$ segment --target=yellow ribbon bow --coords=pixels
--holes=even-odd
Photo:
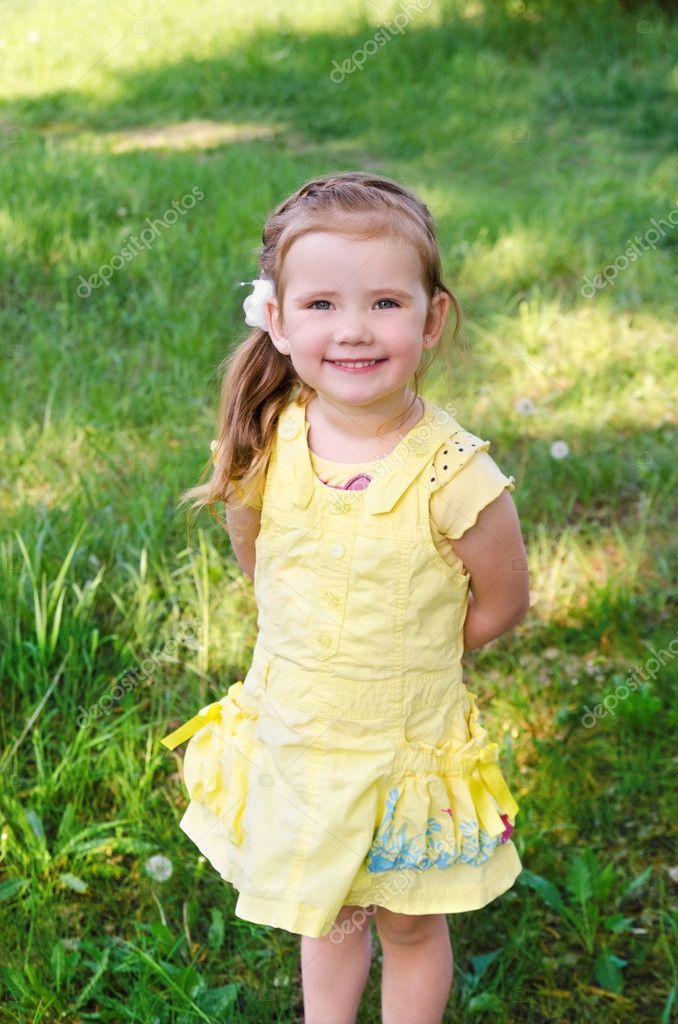
[[[169,749],[173,749],[211,721],[220,717],[222,708],[220,703],[216,702],[200,712],[182,725],[177,729],[159,741]]]
[[[469,788],[481,823],[491,836],[496,834],[497,823],[500,819],[496,809],[485,801],[487,793],[494,797],[514,823],[519,807],[508,788],[498,765],[498,746],[496,742],[491,742],[484,747],[475,758],[475,763],[479,776],[472,774],[468,781]]]

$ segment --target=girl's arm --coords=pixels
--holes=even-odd
[[[260,531],[261,521],[261,510],[253,507],[247,506],[237,510],[228,506],[226,508],[227,529],[236,559],[244,573],[252,579],[254,575],[256,557],[255,550],[255,541]]]
[[[461,538],[452,542],[453,549],[462,560],[470,575],[467,615],[464,626],[464,651],[472,650],[509,631],[525,617],[530,608],[529,580],[526,554],[515,504],[509,490],[505,490],[480,512],[475,524],[466,531]]]

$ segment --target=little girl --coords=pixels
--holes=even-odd
[[[440,1024],[452,982],[452,954],[446,914],[480,909],[510,888],[523,867],[510,836],[519,810],[498,766],[498,748],[482,726],[475,698],[462,681],[461,655],[505,633],[523,619],[529,607],[526,555],[513,499],[514,477],[505,476],[487,452],[491,443],[463,428],[448,411],[417,394],[425,357],[434,354],[451,305],[459,332],[460,306],[444,282],[430,210],[410,190],[384,177],[349,171],[309,181],[275,208],[264,225],[260,276],[244,305],[251,333],[227,360],[211,480],[182,496],[198,507],[223,501],[232,545],[239,565],[254,581],[258,634],[249,671],[222,696],[161,742],[171,749],[190,737],[182,770],[190,801],[179,825],[222,877],[238,889],[237,917],[300,934],[305,1024],[354,1023],[371,962],[371,915],[383,952],[383,1024]]]

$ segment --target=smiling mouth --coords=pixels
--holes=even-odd
[[[380,359],[360,360],[327,360],[335,365],[344,366],[351,368],[359,368],[374,365],[386,361],[384,357]]]

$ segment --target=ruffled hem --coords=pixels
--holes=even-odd
[[[475,525],[481,512],[492,502],[503,493],[505,489],[512,493],[515,489],[515,476],[510,476],[495,481],[480,495],[475,497],[471,512],[466,511],[463,523],[455,523],[453,527],[443,526],[446,531],[444,535],[447,540],[459,540],[469,529]],[[441,527],[437,524],[439,532]]]
[[[382,787],[379,797],[377,816],[378,820],[367,856],[367,871],[378,872],[406,868],[427,869],[433,867],[442,869],[454,864],[480,865],[492,856],[497,846],[505,844],[513,832],[519,807],[507,785],[500,768],[497,742],[488,742],[487,733],[481,723],[475,695],[467,690],[468,710],[465,718],[470,739],[461,746],[451,739],[433,747],[420,742],[408,741],[393,775],[393,784]]]
[[[372,836],[355,837],[363,852],[345,872],[347,878],[397,877],[403,870],[415,869],[417,873],[466,866],[477,869],[511,838],[519,808],[503,777],[498,762],[498,745],[489,741],[480,720],[475,695],[464,688],[462,700],[452,706],[453,725],[445,735],[466,735],[463,742],[450,737],[434,747],[414,737],[414,718],[406,741],[400,745],[387,775],[374,780],[372,824],[364,823]],[[206,707],[162,742],[171,747],[192,733],[184,759],[184,779],[191,801],[184,820],[193,822],[193,831],[186,831],[222,875],[237,884],[235,864],[242,863],[238,872],[255,866],[260,878],[270,878],[269,862],[277,856],[279,865],[286,857],[269,849],[262,836],[263,847],[249,846],[243,823],[251,783],[262,763],[256,735],[259,715],[255,697],[238,680],[222,699]],[[258,807],[257,816],[275,833],[278,812],[289,814],[289,806],[279,807],[273,802],[265,811]],[[280,834],[291,858],[297,841],[295,828],[286,827]],[[452,903],[453,893],[442,893]],[[395,870],[395,877],[384,874]]]
[[[496,847],[507,842],[514,829],[517,805],[511,804],[515,809],[510,813],[496,801],[481,803],[481,809],[474,805],[474,800],[486,801],[486,791],[482,781],[472,779],[465,793],[455,780],[440,776],[423,779],[413,775],[401,785],[388,789],[382,814],[366,859],[367,871],[378,872],[408,868],[423,870],[435,867],[441,869],[457,864],[481,865],[492,856]],[[492,834],[480,822],[481,817],[489,818],[490,807],[493,816],[499,820],[499,831]],[[417,826],[423,819],[426,823],[423,828]],[[477,793],[471,792],[475,785]]]

